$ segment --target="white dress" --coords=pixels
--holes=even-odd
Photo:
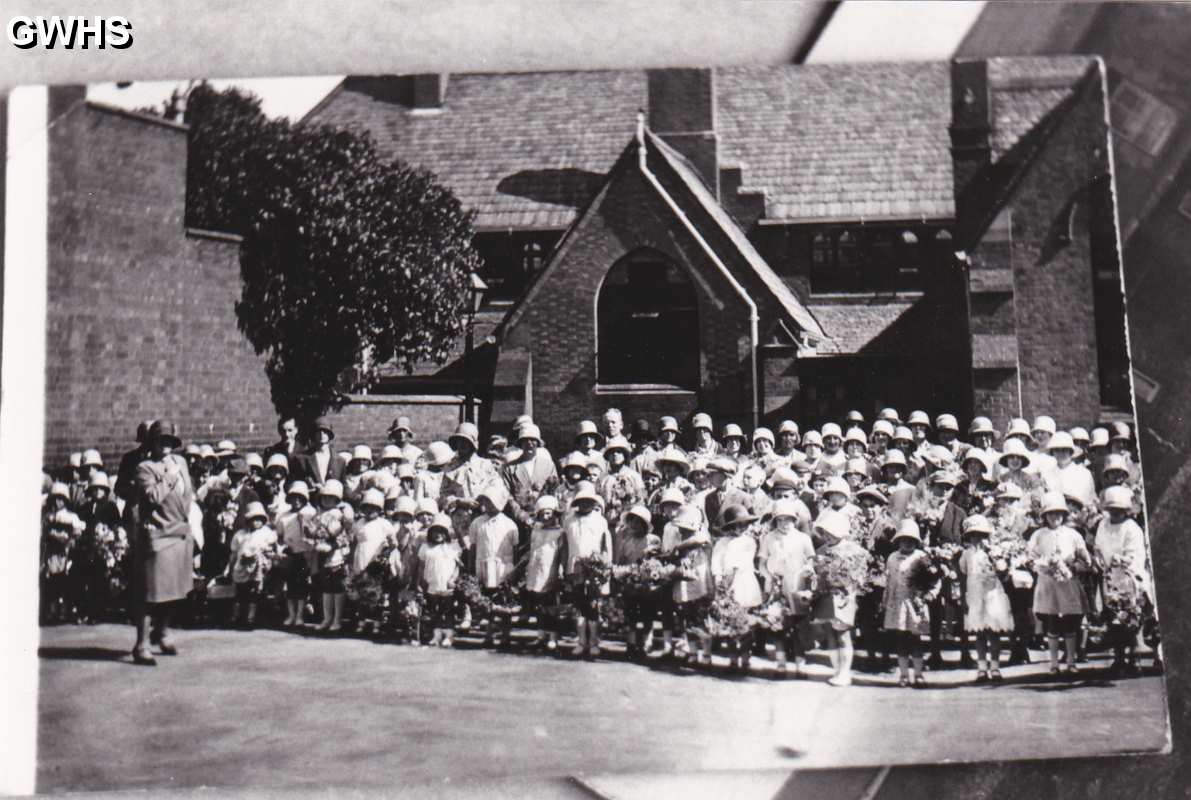
[[[987,552],[981,548],[967,547],[959,559],[959,567],[966,577],[965,581],[967,610],[965,614],[965,627],[969,632],[990,631],[999,633],[1012,632],[1014,624],[1009,598],[996,574]]]
[[[782,593],[793,602],[794,608],[803,614],[809,613],[810,605],[797,602],[797,592],[809,588],[811,577],[804,575],[804,569],[813,563],[814,553],[813,543],[809,536],[801,530],[796,530],[784,535],[776,531],[769,531],[762,538],[758,556],[762,571],[772,577],[782,579]]]
[[[761,589],[754,570],[754,561],[757,549],[756,542],[751,536],[737,536],[729,538],[722,538],[717,541],[713,549],[711,563],[711,572],[717,581],[723,578],[731,578],[730,587],[734,598],[743,608],[754,608],[762,603]]]
[[[418,555],[421,566],[421,575],[427,586],[428,594],[441,596],[450,594],[453,582],[458,574],[460,549],[456,543],[445,543],[434,545],[427,543],[421,546]]]
[[[352,565],[353,572],[358,573],[364,572],[375,557],[386,539],[395,532],[392,525],[387,519],[381,517],[370,521],[360,520],[354,525],[353,537],[355,541],[355,552],[353,556]]]
[[[518,539],[518,530],[515,523],[501,512],[491,516],[481,516],[472,521],[470,529],[470,537],[475,546],[477,579],[482,587],[491,588],[498,586],[515,566],[515,549]]]
[[[1110,565],[1114,557],[1118,557],[1128,565],[1128,569],[1141,591],[1150,594],[1150,581],[1143,530],[1133,519],[1127,519],[1118,525],[1113,525],[1106,516],[1100,523],[1096,531],[1094,546],[1096,556],[1106,567]]]
[[[531,533],[530,554],[526,572],[526,590],[538,593],[544,593],[557,589],[558,577],[558,566],[562,533],[562,529],[556,526],[547,528],[535,526]]]

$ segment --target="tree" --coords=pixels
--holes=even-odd
[[[194,224],[242,234],[240,260],[243,289],[235,308],[239,327],[259,355],[265,355],[273,402],[280,414],[311,418],[345,403],[348,394],[374,383],[379,366],[394,362],[409,373],[419,362],[443,363],[462,331],[470,287],[469,274],[481,266],[473,244],[472,214],[430,172],[382,158],[370,136],[347,130],[266,119],[255,97],[235,90],[217,92],[201,85],[190,94],[191,156],[188,168],[188,205],[194,203]]]

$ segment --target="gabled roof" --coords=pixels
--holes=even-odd
[[[687,160],[655,135],[645,130],[645,146],[659,157],[661,162],[672,170],[695,203],[706,212],[711,224],[728,239],[739,258],[745,263],[787,318],[799,328],[819,340],[827,335],[820,324],[762,257],[731,217],[718,203]],[[524,310],[567,252],[577,230],[622,171],[635,164],[638,143],[634,135],[602,185],[564,235],[551,258],[494,332],[498,340],[519,320]]]

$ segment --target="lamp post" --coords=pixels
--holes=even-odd
[[[472,359],[474,332],[474,318],[480,307],[484,292],[488,288],[486,284],[474,271],[470,275],[468,315],[465,339],[464,370],[465,398],[464,419],[468,422],[475,422],[474,404],[471,375],[472,369],[471,363]]]

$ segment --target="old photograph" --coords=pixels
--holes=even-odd
[[[419,72],[305,79],[305,103],[281,113],[250,82],[203,80],[23,88],[9,105],[9,130],[40,130],[45,204],[45,407],[39,571],[38,790],[442,786],[473,794],[516,776],[592,775],[591,791],[607,797],[619,774],[1071,758],[1169,750],[1163,651],[1148,529],[1125,302],[1118,113],[1146,100],[1096,55],[959,55],[945,60],[518,72]],[[1163,146],[1138,122],[1138,147]]]

